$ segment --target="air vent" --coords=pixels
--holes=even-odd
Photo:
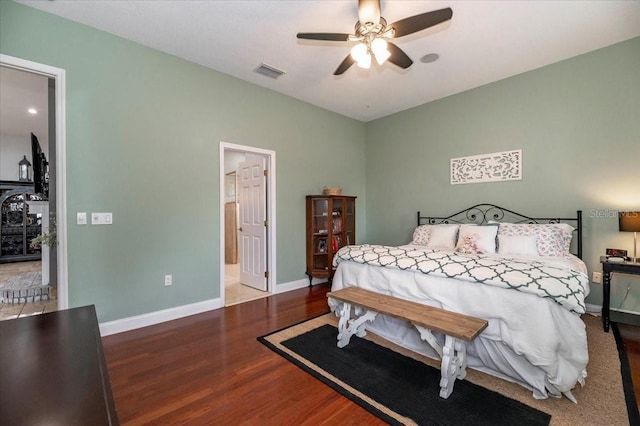
[[[276,79],[285,73],[285,72],[276,68],[263,63],[258,67],[254,71],[257,73],[264,75],[273,79]]]

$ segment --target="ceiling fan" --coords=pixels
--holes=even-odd
[[[387,40],[402,37],[425,29],[451,19],[452,15],[452,8],[446,8],[408,17],[388,25],[386,21],[380,14],[380,0],[359,0],[358,13],[358,20],[355,25],[354,34],[332,33],[298,33],[296,38],[314,40],[346,42],[359,42],[352,49],[350,54],[342,62],[335,71],[333,75],[341,75],[356,62],[359,67],[368,69],[371,64],[372,55],[381,66],[386,60],[404,69],[411,66],[413,62],[409,56],[397,46]]]

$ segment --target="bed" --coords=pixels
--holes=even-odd
[[[491,204],[479,204],[449,216],[439,217],[417,215],[417,223],[411,243],[402,246],[358,245],[342,247],[334,257],[335,273],[332,283],[332,291],[354,286],[489,320],[486,330],[467,347],[468,367],[520,384],[531,390],[534,398],[540,399],[565,396],[576,403],[571,391],[577,384],[584,384],[588,359],[586,332],[581,316],[585,311],[584,299],[589,293],[588,273],[582,258],[582,211],[577,211],[575,217],[531,217]],[[433,358],[438,356],[409,323],[379,315],[367,329],[403,347]],[[330,300],[330,308],[339,316],[339,302]]]

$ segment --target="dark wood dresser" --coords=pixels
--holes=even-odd
[[[0,322],[0,425],[119,425],[118,421],[94,306],[88,306]]]

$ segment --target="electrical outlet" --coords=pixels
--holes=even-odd
[[[593,272],[592,275],[592,282],[601,284],[602,282],[602,273],[600,272]]]
[[[172,284],[172,275],[165,275],[164,280],[164,285],[167,286],[171,286]]]

